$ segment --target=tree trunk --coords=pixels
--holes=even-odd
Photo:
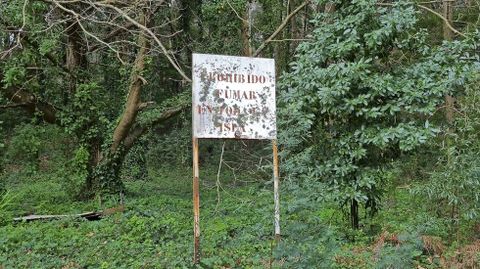
[[[351,227],[354,229],[358,229],[359,227],[359,206],[357,200],[353,199],[352,198],[350,205],[350,217]]]
[[[40,112],[42,118],[45,122],[52,123],[56,123],[57,119],[56,114],[57,109],[52,105],[48,103],[38,99],[35,95],[26,91],[16,87],[5,87],[0,83],[0,91],[3,96],[7,99],[16,104],[16,107],[21,107],[34,116],[36,112]],[[3,80],[3,74],[0,69],[0,82]]]
[[[106,152],[100,153],[98,149],[99,145],[92,145],[90,155],[91,165],[95,165],[89,171],[89,175],[86,180],[86,188],[83,194],[90,196],[100,190],[107,192],[120,192],[124,190],[124,186],[119,176],[121,166],[128,151],[123,144],[135,122],[141,101],[141,92],[144,81],[141,75],[145,67],[145,58],[147,54],[148,46],[148,42],[143,32],[140,32],[137,42],[139,49],[133,66],[131,72],[129,88],[127,99],[124,110],[114,131],[111,146]],[[142,21],[145,25],[145,16],[142,14]]]
[[[445,98],[446,110],[445,115],[448,125],[452,124],[454,116],[453,111],[455,100],[454,96],[446,95]],[[447,21],[451,24],[452,24],[453,18],[453,8],[452,1],[448,0],[443,0],[443,15]],[[454,34],[450,28],[448,27],[446,22],[444,22],[443,25],[443,35],[444,39],[449,41],[453,40]]]
[[[133,67],[131,73],[130,83],[128,95],[124,111],[117,126],[114,131],[111,149],[110,150],[112,154],[116,153],[119,147],[127,136],[136,119],[141,101],[141,92],[144,81],[141,75],[145,67],[145,59],[147,52],[148,41],[143,33],[139,34],[138,44],[140,48],[139,50]]]
[[[83,32],[78,23],[75,21],[70,23],[67,27],[66,32],[67,36],[66,57],[66,66],[68,70],[72,73],[76,71],[80,67],[85,67],[87,62],[85,57],[85,53],[84,42],[81,36]]]
[[[276,74],[280,74],[287,71],[288,67],[290,51],[289,50],[289,42],[277,42],[274,50],[276,62]],[[284,8],[280,10],[276,16],[278,20],[277,25],[279,25],[288,15],[290,11],[288,6],[288,2],[284,0],[280,0],[278,4]],[[290,27],[286,27],[279,36],[280,39],[286,39],[290,38]]]
[[[297,47],[299,42],[296,40],[299,38],[299,34],[301,30],[300,20],[298,17],[294,17],[291,21],[290,26],[290,34],[289,38],[292,40],[289,42],[289,49],[291,52],[295,52],[295,48]],[[287,15],[291,13],[291,11],[295,9],[295,7],[301,4],[301,0],[293,0],[289,1],[290,5],[292,6],[287,14]]]
[[[183,41],[185,45],[185,56],[186,60],[185,62],[185,66],[191,66],[191,59],[194,46],[193,41],[202,36],[197,33],[201,32],[199,22],[198,18],[202,17],[201,16],[201,4],[202,4],[200,0],[182,0],[181,3],[182,7],[181,12],[181,26],[183,34]]]
[[[452,143],[451,135],[453,132],[452,125],[454,121],[454,113],[455,97],[446,94],[445,99],[445,117],[448,125],[447,132],[446,142],[448,149]],[[443,0],[443,16],[452,26],[453,22],[453,2],[450,0]],[[452,233],[449,233],[452,239],[458,227],[456,220],[455,222],[457,212],[455,203],[451,203],[450,216],[452,228]],[[445,21],[443,24],[443,35],[444,39],[448,41],[452,41],[454,37],[453,31],[448,27]],[[448,165],[451,165],[453,157],[451,152],[449,149],[447,158]]]
[[[246,6],[245,11],[246,16],[243,16],[242,23],[242,28],[241,26],[243,49],[243,55],[247,56],[251,56],[253,52],[251,45],[251,27],[250,8],[251,2],[249,1]]]

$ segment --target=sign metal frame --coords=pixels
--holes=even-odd
[[[274,213],[274,232],[276,241],[280,241],[280,217],[278,149],[276,135],[275,70],[274,59],[202,54],[192,54],[192,122],[193,186],[194,244],[193,262],[197,265],[200,261],[200,215],[199,160],[199,139],[206,138],[268,140],[272,141],[273,161]]]

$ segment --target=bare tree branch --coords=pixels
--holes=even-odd
[[[230,3],[228,0],[226,1],[229,6],[236,15],[240,20],[246,23],[248,23],[248,20],[244,19],[246,18],[241,17],[239,13],[236,10]]]
[[[439,13],[423,5],[417,4],[415,5],[422,9],[423,9],[433,14],[443,20],[446,26],[451,30],[458,35],[463,36],[461,37],[465,37],[467,36],[463,33],[455,29],[445,17]],[[394,4],[388,3],[377,3],[377,5],[382,6],[394,6]]]
[[[252,55],[253,57],[257,57],[263,50],[266,46],[269,43],[285,28],[290,20],[301,10],[310,3],[310,0],[308,0],[304,2],[288,15],[282,22],[272,35],[267,38]]]
[[[466,35],[455,29],[446,18],[439,13],[425,6],[421,5],[416,5],[419,7],[430,12],[440,18],[445,22],[445,25],[455,33],[463,37],[466,37]]]
[[[115,37],[116,36],[124,32],[125,31],[129,31],[127,30],[135,25],[131,22],[123,26],[117,28],[113,30],[108,34],[104,37],[104,40],[108,41]],[[89,52],[95,51],[100,46],[99,44],[95,44],[88,49]]]
[[[133,128],[132,129],[127,137],[125,138],[124,145],[127,150],[132,147],[135,142],[151,128],[157,125],[162,124],[166,122],[174,117],[179,114],[188,107],[187,103],[173,108],[168,109],[161,114],[153,121],[148,124],[144,125],[138,125]]]
[[[139,104],[137,108],[139,111],[144,109],[147,108],[147,107],[155,104],[155,102],[151,101],[147,101],[149,102],[144,102]]]
[[[129,15],[119,8],[109,4],[105,4],[97,1],[96,5],[107,7],[114,10],[120,14],[123,17],[145,32],[152,38],[161,49],[165,56],[171,64],[182,77],[182,78],[188,82],[191,82],[191,80],[183,71],[173,58],[172,56],[167,50],[163,44],[155,34],[147,27],[141,24],[129,16]]]
[[[51,104],[38,99],[34,94],[28,92],[23,89],[19,89],[15,87],[9,87],[5,88],[0,84],[0,93],[6,97],[10,101],[16,103],[9,105],[4,105],[3,108],[16,107],[20,107],[25,108],[28,112],[33,114],[37,111],[41,113],[44,120],[49,123],[57,123],[56,113],[58,109]],[[3,74],[0,69],[0,82],[3,80]]]
[[[65,7],[58,3],[58,1],[53,1],[54,4],[61,9],[66,12],[72,14],[80,27],[84,33],[98,41],[100,43],[106,46],[112,51],[115,53],[119,61],[125,66],[125,62],[121,59],[120,54],[118,51],[109,44],[105,42],[87,30],[85,28],[79,19],[79,17],[83,17],[74,11]]]
[[[0,109],[6,109],[13,108],[22,107],[28,105],[28,103],[13,103],[15,104],[1,105],[0,104]]]

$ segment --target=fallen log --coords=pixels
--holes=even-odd
[[[66,218],[70,217],[77,218],[84,218],[91,221],[100,219],[104,216],[112,215],[118,212],[124,212],[125,208],[124,204],[116,207],[104,209],[103,211],[94,211],[77,214],[52,215],[36,215],[34,214],[22,217],[19,217],[12,219],[16,222],[23,222],[23,221],[27,222],[39,220],[50,220]]]
[[[39,220],[50,220],[66,218],[70,217],[79,218],[84,218],[88,220],[99,220],[103,216],[103,212],[97,212],[93,211],[91,212],[87,212],[79,214],[54,215],[35,215],[35,214],[22,217],[18,217],[13,219],[14,221],[19,222],[29,222]]]

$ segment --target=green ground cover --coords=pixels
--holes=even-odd
[[[296,197],[296,191],[287,187],[282,190],[282,243],[275,245],[273,239],[273,204],[271,182],[243,183],[227,173],[221,176],[220,203],[216,204],[218,196],[215,185],[216,171],[212,169],[203,169],[201,191],[201,229],[202,261],[198,268],[440,268],[440,251],[453,253],[455,246],[444,248],[441,237],[448,238],[446,225],[428,213],[428,209],[412,197],[407,188],[393,188],[385,202],[383,210],[358,231],[348,229],[348,220],[342,212],[327,203],[310,204]],[[118,197],[105,195],[100,200],[78,201],[63,193],[61,178],[37,175],[39,182],[25,181],[12,185],[2,210],[3,221],[0,230],[0,264],[2,268],[192,268],[193,237],[192,228],[191,169],[171,168],[150,171],[148,179],[127,181],[127,192],[125,196],[125,209],[114,212],[97,221],[89,221],[77,218],[66,218],[58,220],[14,223],[9,220],[13,217],[29,214],[72,214],[87,211],[118,207]]]
[[[6,268],[180,268],[190,266],[192,258],[192,231],[191,170],[165,169],[162,174],[156,173],[147,181],[127,181],[128,192],[125,199],[125,210],[108,216],[98,221],[88,221],[80,219],[66,219],[13,224],[8,222],[0,230],[0,265]],[[203,181],[201,193],[202,263],[206,266],[220,265],[243,268],[252,267],[261,267],[269,261],[272,243],[272,213],[273,203],[271,191],[257,184],[242,186],[231,181],[222,184],[223,188],[229,191],[221,191],[221,202],[217,208],[217,194],[211,180]],[[36,184],[26,183],[17,185],[12,191],[15,195],[4,211],[4,217],[16,216],[29,213],[42,214],[68,214],[117,206],[117,197],[107,196],[100,207],[98,199],[84,202],[74,202],[62,193],[61,184],[57,178]],[[212,178],[207,172],[205,177]]]

